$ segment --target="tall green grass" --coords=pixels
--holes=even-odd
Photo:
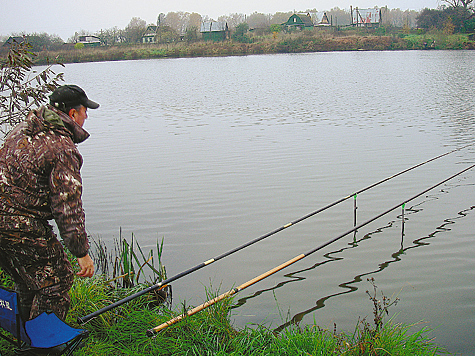
[[[118,239],[114,239],[112,252],[101,238],[93,239],[93,247],[91,252],[96,266],[96,273],[101,275],[111,284],[115,287],[129,288],[139,284],[147,284],[152,285],[167,279],[166,269],[161,261],[162,257],[164,240],[156,241],[156,249],[150,249],[146,254],[137,242],[134,234],[132,234],[130,244],[122,235],[122,230],[120,229]]]
[[[414,34],[405,36],[403,38],[406,43],[408,49],[425,49],[433,43],[433,49],[453,50],[466,49],[475,49],[474,42],[469,39],[467,34],[445,34],[439,31],[433,31],[425,34],[419,35]]]
[[[124,355],[265,355],[402,355],[439,355],[448,353],[434,343],[430,336],[431,330],[418,324],[410,325],[396,324],[393,319],[384,320],[389,314],[389,308],[397,303],[398,299],[391,300],[382,294],[378,295],[374,280],[368,279],[373,288],[367,292],[373,308],[373,320],[358,320],[352,333],[323,330],[317,324],[302,326],[281,321],[289,325],[284,330],[271,329],[265,325],[249,326],[239,329],[233,327],[232,316],[233,299],[229,298],[214,304],[198,313],[170,326],[151,338],[146,335],[146,330],[151,329],[186,311],[187,307],[180,305],[173,308],[153,294],[147,294],[105,313],[83,325],[76,325],[77,318],[90,313],[147,287],[150,281],[139,279],[144,267],[151,263],[153,254],[145,254],[133,238],[131,243],[119,240],[114,256],[109,254],[104,244],[100,243],[97,255],[105,267],[111,264],[117,266],[115,271],[107,270],[113,274],[121,271],[121,275],[110,279],[110,275],[102,274],[87,279],[77,278],[70,292],[72,302],[67,322],[73,326],[87,329],[91,332],[83,348],[75,352],[75,356]],[[11,356],[15,354],[11,346],[0,338],[0,348],[2,356]],[[219,292],[206,289],[208,299],[216,297]],[[124,287],[120,281],[125,273],[130,277]],[[0,282],[11,283],[8,277],[0,273]],[[157,257],[163,252],[163,242],[157,245],[160,251]],[[153,269],[160,272],[161,261]]]
[[[13,289],[14,285],[14,283],[10,276],[0,269],[0,285],[1,285],[8,288]]]
[[[264,326],[248,327],[238,330],[232,326],[230,309],[234,301],[230,299],[215,304],[199,313],[185,319],[179,323],[171,326],[151,339],[146,336],[145,331],[182,312],[180,309],[173,311],[166,308],[148,308],[144,305],[140,308],[129,311],[126,317],[120,319],[103,333],[97,333],[94,329],[85,347],[75,354],[80,356],[93,355],[268,355],[405,355],[439,355],[447,353],[432,342],[429,328],[423,328],[411,334],[411,330],[418,325],[404,325],[396,324],[391,320],[383,324],[377,329],[358,323],[354,333],[338,333],[322,329],[315,324],[302,327],[291,325],[278,333]]]
[[[263,325],[245,327],[239,330],[233,326],[231,313],[234,302],[232,298],[223,300],[196,314],[169,327],[152,338],[146,337],[146,331],[184,312],[185,306],[178,306],[173,310],[164,305],[151,305],[146,298],[142,297],[127,305],[119,312],[115,312],[112,322],[86,325],[91,331],[91,335],[85,347],[75,355],[250,355],[402,355],[440,355],[449,353],[434,344],[430,336],[431,330],[418,323],[411,325],[396,324],[393,318],[386,322],[383,319],[389,315],[389,308],[397,303],[398,299],[391,300],[382,294],[378,295],[374,280],[369,280],[373,288],[371,292],[367,292],[373,308],[373,320],[364,319],[357,321],[355,329],[351,333],[323,330],[316,323],[302,327],[292,324],[279,332]],[[212,299],[220,293],[206,290],[208,299]]]

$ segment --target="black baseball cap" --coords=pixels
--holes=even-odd
[[[51,95],[49,96],[50,100],[50,104],[57,108],[61,109],[81,105],[91,109],[95,109],[99,107],[99,104],[89,99],[83,89],[76,85],[64,85],[55,89]]]

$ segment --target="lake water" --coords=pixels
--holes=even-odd
[[[109,242],[121,232],[127,238],[134,234],[142,247],[148,250],[164,237],[164,263],[170,277],[277,228],[393,174],[447,152],[475,142],[475,52],[465,51],[404,51],[398,52],[347,52],[208,58],[168,59],[80,64],[68,64],[64,69],[66,82],[81,85],[92,99],[101,103],[99,110],[90,110],[85,126],[92,136],[78,147],[83,155],[84,203],[89,234]],[[404,236],[402,232],[400,208],[320,251],[237,294],[232,316],[236,328],[259,322],[275,329],[295,317],[303,325],[315,322],[323,328],[352,332],[359,317],[372,320],[372,305],[365,292],[371,287],[366,278],[372,278],[386,297],[401,299],[390,311],[398,323],[423,323],[434,330],[430,335],[448,350],[466,355],[475,354],[475,232],[475,170],[470,170],[406,204]],[[302,253],[312,249],[353,227],[353,198],[173,283],[174,304],[196,305],[206,300],[205,288],[223,292],[241,284]],[[475,146],[467,146],[358,195],[358,223],[364,222],[475,163]]]

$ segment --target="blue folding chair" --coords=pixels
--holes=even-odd
[[[53,313],[49,314],[43,313],[34,319],[25,322],[20,318],[18,296],[16,292],[0,286],[0,327],[9,332],[13,337],[7,336],[0,332],[0,336],[15,346],[17,353],[21,353],[27,355],[36,355],[40,354],[45,355],[51,354],[58,355],[71,355],[74,351],[88,335],[88,330],[77,329],[73,328],[62,321]]]

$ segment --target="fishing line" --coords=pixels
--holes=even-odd
[[[430,187],[410,198],[381,213],[336,237],[305,253],[303,253],[260,275],[244,283],[239,286],[228,291],[180,315],[165,322],[154,328],[147,330],[147,335],[150,337],[154,336],[156,333],[180,321],[186,317],[195,314],[219,301],[227,298],[270,276],[312,254],[337,241],[355,231],[363,227],[389,213],[395,210],[435,188],[463,173],[475,167],[475,164],[474,164]]]
[[[226,257],[254,244],[278,233],[311,217],[316,215],[353,197],[355,200],[355,210],[356,208],[356,196],[359,194],[375,187],[394,178],[410,171],[428,163],[458,151],[475,144],[474,142],[445,153],[406,169],[389,177],[383,179],[360,190],[336,201],[310,213],[276,229],[267,233],[244,244],[226,252],[216,257],[212,258],[154,285],[148,287],[134,294],[113,303],[83,317],[78,317],[78,323],[82,324],[101,314],[157,289],[160,290],[166,287],[168,284]],[[356,212],[354,224],[356,227]],[[356,228],[351,231],[356,231]]]

